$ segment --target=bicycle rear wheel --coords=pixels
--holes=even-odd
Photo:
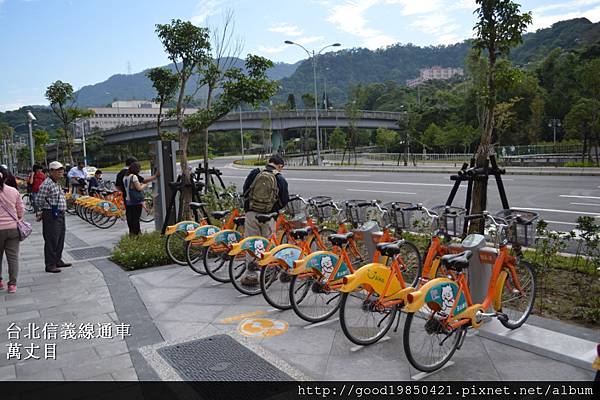
[[[201,246],[193,245],[193,241],[186,241],[185,247],[186,259],[187,265],[195,272],[202,275],[206,275],[207,273],[203,267],[203,261],[202,261],[205,248]]]
[[[262,290],[258,280],[258,265],[256,264],[257,260],[252,258],[250,262],[247,262],[247,258],[244,253],[235,257],[230,257],[228,269],[230,280],[236,290],[243,294],[251,296],[260,294]],[[248,268],[252,270],[256,276],[256,279],[251,283],[245,283],[242,281]]]
[[[403,345],[406,356],[411,365],[423,372],[432,372],[439,369],[449,361],[460,344],[462,337],[466,332],[462,327],[455,330],[450,330],[444,325],[442,316],[425,306],[420,310],[415,313],[407,313],[404,327],[403,338]]]
[[[508,275],[504,283],[501,298],[501,311],[505,314],[507,318],[499,318],[499,321],[506,327],[510,329],[520,328],[527,319],[534,305],[536,288],[535,273],[532,264],[522,260],[515,266],[517,276],[521,289],[520,291],[516,286],[513,277],[507,269]]]
[[[271,266],[266,266],[261,269],[259,278],[261,289],[263,296],[268,303],[275,308],[282,310],[287,310],[292,308],[290,301],[289,289],[292,278],[285,269],[278,265],[269,265]]]
[[[401,273],[405,283],[408,286],[416,287],[417,284],[422,272],[422,259],[418,249],[412,242],[404,241],[399,244],[400,252],[396,257],[398,261]],[[388,264],[391,264],[391,259],[388,259]]]
[[[204,267],[208,275],[213,279],[217,281],[222,283],[226,283],[230,282],[229,271],[229,262],[230,257],[227,253],[227,251],[219,252],[214,252],[210,247],[206,247],[203,256],[203,261]]]
[[[185,243],[186,245],[185,237],[188,233],[186,232],[177,231],[172,234],[166,237],[165,245],[166,251],[171,260],[175,263],[179,265],[187,265],[187,261],[185,251]]]
[[[364,288],[353,292],[342,294],[340,309],[340,323],[345,336],[353,343],[364,346],[373,344],[380,340],[388,332],[394,321],[397,314],[398,307],[395,305],[389,308],[379,308],[376,303],[379,298],[376,293],[371,292]]]
[[[341,292],[330,290],[325,287],[315,275],[309,275],[303,278],[297,275],[292,277],[289,289],[290,302],[295,313],[301,318],[309,322],[314,323],[320,322],[326,320],[330,317],[339,309],[341,297]]]

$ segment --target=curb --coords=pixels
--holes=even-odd
[[[441,173],[445,174],[452,173],[456,173],[460,167],[443,169],[439,168],[423,168],[419,169],[411,168],[407,169],[383,167],[382,168],[368,167],[310,167],[286,166],[286,170],[311,171],[333,171],[338,172],[342,171],[361,172],[380,172],[403,173]],[[596,171],[584,170],[576,170],[558,171],[541,169],[537,170],[517,170],[506,167],[506,175],[527,175],[550,176],[600,176],[600,170]],[[232,163],[233,168],[244,169],[253,169],[258,166],[249,166]]]

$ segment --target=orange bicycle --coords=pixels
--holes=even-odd
[[[448,271],[447,277],[432,279],[417,290],[407,295],[405,310],[407,316],[404,327],[403,344],[407,358],[412,365],[421,371],[430,372],[437,370],[449,361],[457,349],[461,348],[467,329],[476,329],[491,318],[496,318],[507,328],[516,329],[526,321],[533,307],[536,286],[534,269],[529,263],[521,259],[520,242],[523,237],[517,233],[521,227],[532,227],[532,219],[526,222],[517,214],[507,215],[505,219],[494,217],[486,213],[468,216],[469,220],[482,218],[492,223],[500,240],[498,253],[494,261],[490,278],[487,284],[487,293],[481,304],[473,302],[467,278],[464,272],[471,264],[473,252],[469,249],[458,254],[449,254],[441,257],[441,263]],[[470,234],[463,241],[463,246],[474,249],[486,241],[484,235]],[[510,255],[507,244],[512,243],[517,256]]]

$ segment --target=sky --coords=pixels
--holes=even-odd
[[[345,48],[363,47],[375,49],[398,43],[411,43],[422,46],[457,43],[473,35],[475,0],[170,0],[0,0],[0,111],[12,110],[29,104],[47,104],[44,95],[47,86],[58,79],[71,83],[75,89],[101,82],[115,74],[136,73],[152,67],[165,65],[169,62],[154,31],[157,23],[168,23],[174,18],[192,21],[195,25],[213,27],[221,25],[227,9],[234,12],[235,34],[244,44],[242,55],[252,53],[267,57],[274,61],[291,63],[308,57],[301,48],[283,43],[287,39],[303,45],[308,49],[319,51],[322,47],[338,42]],[[600,20],[600,0],[519,0],[522,11],[533,11],[533,23],[527,30],[534,31],[565,19],[585,17],[596,23]]]

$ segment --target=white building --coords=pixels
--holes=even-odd
[[[450,67],[443,68],[439,66],[432,66],[434,67],[420,69],[420,74],[419,78],[408,80],[406,82],[407,86],[414,87],[423,83],[429,80],[447,80],[452,78],[456,76],[463,76],[464,73],[462,68],[458,68]]]
[[[82,128],[88,134],[96,130],[107,130],[123,126],[135,125],[150,122],[156,122],[159,111],[159,105],[154,102],[133,100],[134,101],[116,101],[112,103],[112,107],[104,107],[90,108],[95,114],[91,117],[84,120],[76,121],[75,137],[80,137]],[[197,111],[197,109],[186,109],[184,114],[188,115]],[[165,108],[162,112],[164,119],[169,109]]]

